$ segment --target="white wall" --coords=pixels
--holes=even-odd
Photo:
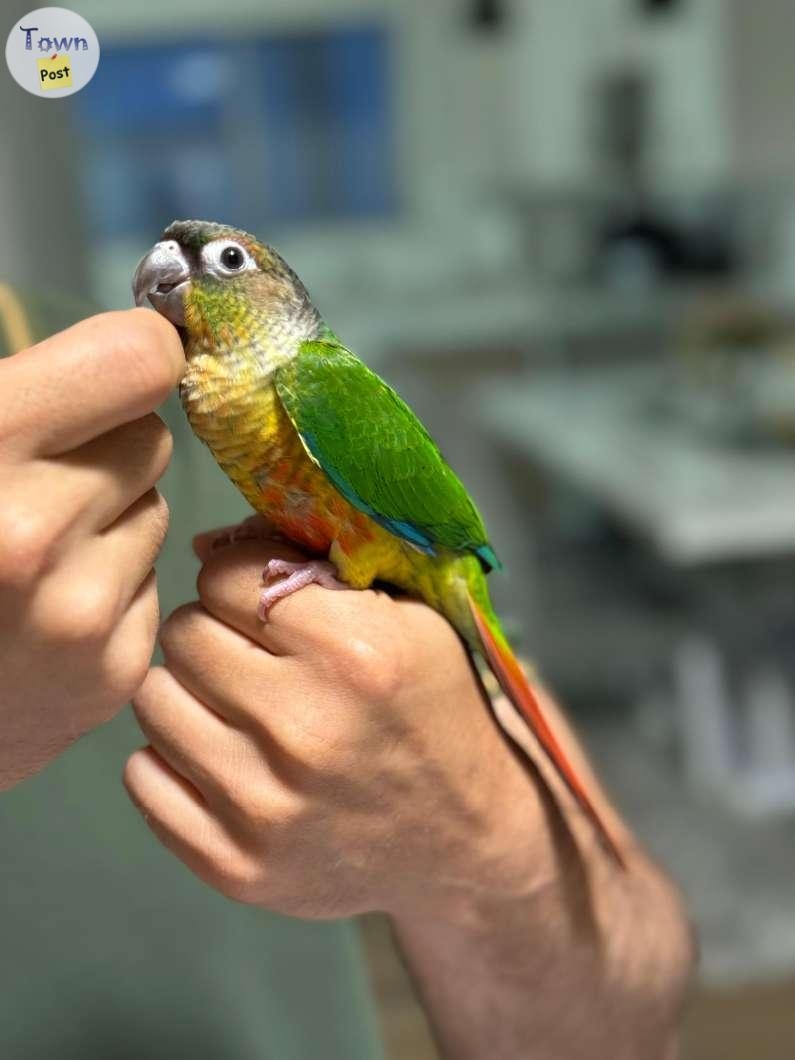
[[[689,0],[674,17],[641,18],[631,0],[523,0],[518,4],[521,15],[511,56],[518,141],[516,160],[518,174],[543,185],[581,187],[600,178],[591,135],[593,89],[605,73],[627,69],[647,71],[653,82],[649,167],[650,181],[663,187],[708,185],[725,179],[732,159],[727,75],[728,7],[724,0]]]
[[[512,86],[510,100],[514,148],[511,164],[516,176],[546,186],[580,186],[594,176],[588,138],[588,92],[599,59],[595,34],[599,27],[601,0],[525,0],[517,4],[515,28],[509,54]]]
[[[194,32],[236,33],[247,26],[290,24],[308,20],[338,21],[341,17],[382,10],[388,5],[380,0],[222,0],[140,0],[132,0],[128,3],[110,2],[106,0],[82,0],[74,7],[91,23],[102,42],[102,38],[163,34],[187,36]]]
[[[790,180],[795,171],[795,119],[792,114],[795,97],[795,62],[792,57],[795,38],[795,4],[790,0],[731,0],[727,5],[732,11],[731,58],[733,72],[732,99],[735,117],[734,149],[738,176],[745,181]]]
[[[729,88],[730,69],[729,40],[730,9],[724,0],[690,0],[681,7],[681,15],[669,21],[665,19],[645,23],[646,28],[639,31],[630,22],[626,36],[626,49],[647,60],[655,79],[656,91],[652,118],[650,168],[654,182],[662,186],[688,189],[721,185],[730,179],[732,170],[732,118]]]

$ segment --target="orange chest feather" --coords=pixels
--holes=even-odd
[[[346,552],[355,551],[357,544],[371,541],[378,528],[366,514],[360,512],[339,494],[320,467],[310,459],[271,382],[255,375],[244,362],[231,372],[214,357],[192,357],[181,388],[182,401],[194,431],[211,449],[219,464],[258,513],[264,514],[287,538],[308,549],[326,554],[335,539]]]

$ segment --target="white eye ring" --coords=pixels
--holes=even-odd
[[[246,248],[233,240],[227,239],[218,239],[208,244],[202,248],[201,255],[202,263],[205,270],[219,278],[226,278],[236,276],[248,271],[253,271],[258,267]],[[229,267],[223,263],[222,257],[229,248],[238,251],[241,256],[242,264],[238,267]]]

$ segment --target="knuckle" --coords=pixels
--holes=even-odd
[[[155,412],[149,412],[141,419],[132,424],[127,425],[121,429],[133,436],[133,443],[147,455],[148,461],[151,466],[151,474],[155,481],[160,478],[167,467],[173,453],[174,444],[172,434],[161,418]]]
[[[116,703],[126,703],[138,692],[145,681],[149,670],[154,643],[154,636],[141,636],[137,643],[131,643],[127,638],[121,647],[108,649],[102,660],[101,671],[101,681],[109,699]]]
[[[309,807],[303,796],[270,777],[253,782],[250,772],[237,770],[234,762],[228,762],[227,767],[221,770],[213,771],[212,782],[216,792],[227,806],[236,822],[238,831],[252,839],[261,851],[266,840],[270,849],[278,838],[286,833],[293,834],[297,827],[308,821]]]
[[[354,691],[362,698],[368,701],[383,703],[391,701],[399,690],[403,679],[401,662],[397,651],[389,647],[384,648],[375,645],[372,641],[361,635],[354,635],[339,646],[337,664]]]
[[[179,652],[194,633],[199,615],[199,607],[195,604],[187,604],[176,609],[162,624],[159,637],[162,648],[167,655]]]
[[[172,441],[172,434],[162,418],[155,412],[149,412],[139,419],[135,425],[141,433],[141,442],[155,449],[161,446],[170,446]]]
[[[139,803],[140,795],[144,785],[144,779],[148,766],[146,759],[146,753],[143,749],[139,749],[130,756],[125,764],[122,777],[123,784],[132,797]]]
[[[219,575],[217,557],[212,555],[201,567],[197,577],[196,587],[199,600],[206,606],[208,602],[213,598]]]
[[[197,577],[197,593],[200,600],[210,611],[215,604],[228,593],[230,586],[237,586],[239,582],[240,559],[232,548],[222,548],[214,552],[203,564]]]
[[[283,798],[275,811],[271,814],[272,827],[277,832],[295,837],[304,833],[310,822],[313,815],[311,802],[297,794],[290,793]]]
[[[45,572],[53,556],[55,538],[52,531],[53,517],[44,511],[12,504],[3,505],[0,515],[0,584],[21,589],[33,582]]]
[[[162,421],[158,419],[157,437],[155,441],[155,450],[154,454],[152,472],[156,477],[156,481],[160,479],[168,467],[174,451],[174,439],[170,431]]]
[[[140,723],[145,725],[150,723],[158,714],[162,703],[170,688],[170,678],[168,672],[162,667],[153,667],[146,672],[143,679],[138,685],[132,698],[132,706],[135,714]]]
[[[226,799],[233,807],[236,815],[245,825],[247,831],[262,834],[266,833],[270,827],[273,820],[273,808],[270,802],[260,796],[259,792],[255,791],[252,786],[241,783],[230,774],[225,779],[218,782]]]
[[[106,641],[118,621],[118,596],[111,582],[83,575],[70,583],[59,586],[56,599],[43,600],[38,609],[37,624],[47,638],[58,643],[75,644],[94,644]]]
[[[148,506],[150,523],[153,536],[156,543],[161,546],[167,534],[170,518],[169,506],[164,496],[153,488],[145,497]]]
[[[258,900],[263,880],[263,870],[261,865],[254,857],[235,849],[216,852],[211,861],[209,874],[212,885],[225,896],[235,901],[250,905]]]
[[[170,520],[170,510],[168,502],[163,494],[156,492],[157,504],[157,514],[160,526],[162,527],[164,533],[167,531]]]
[[[69,618],[69,629],[78,640],[104,640],[110,635],[117,621],[117,595],[108,583],[90,579],[82,582],[72,589],[71,596],[67,596],[65,611]]]

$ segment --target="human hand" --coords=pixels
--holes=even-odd
[[[134,699],[134,709],[150,746],[130,758],[124,778],[131,796],[161,840],[205,881],[233,898],[302,917],[336,917],[369,910],[465,912],[475,895],[523,893],[551,870],[549,827],[534,785],[497,730],[461,642],[446,621],[422,604],[376,591],[330,591],[312,586],[277,604],[266,625],[255,617],[262,569],[271,556],[297,557],[286,545],[246,541],[211,553],[205,540],[201,550],[207,560],[199,577],[199,602],[179,609],[163,626],[161,637],[166,666],[152,671]]]
[[[177,332],[159,315],[138,309],[97,315],[0,363],[0,645],[0,791],[38,770],[81,735],[111,717],[129,699],[147,672],[159,619],[153,565],[163,541],[168,521],[166,504],[153,488],[169,462],[172,442],[167,429],[152,411],[178,382],[185,364]]]
[[[271,557],[297,558],[288,546],[244,540],[226,532],[216,553],[206,536],[200,542],[199,602],[180,609],[166,622],[161,635],[167,667],[152,670],[132,703],[150,746],[131,756],[124,775],[129,792],[155,834],[202,879],[232,898],[305,918],[339,917],[376,909],[387,911],[445,1055],[461,1060],[516,1058],[531,1050],[549,1058],[673,1056],[681,1003],[692,961],[692,942],[677,891],[631,840],[596,787],[600,805],[622,837],[628,869],[620,871],[598,846],[591,827],[543,754],[537,760],[544,784],[514,756],[494,724],[464,649],[449,625],[425,605],[379,592],[331,591],[311,585],[277,604],[264,625],[256,617],[262,569]],[[549,702],[558,735],[582,776],[589,768],[564,720]]]

